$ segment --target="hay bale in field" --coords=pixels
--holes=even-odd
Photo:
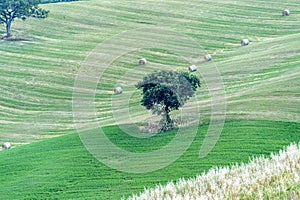
[[[208,54],[204,56],[204,59],[207,61],[211,61],[212,60],[212,56],[209,54]]]
[[[283,10],[282,15],[285,16],[289,16],[290,15],[290,11],[288,9],[284,9],[286,10]]]
[[[189,65],[189,71],[192,72],[196,72],[197,71],[197,67],[195,65],[191,65],[190,67]]]
[[[146,65],[147,64],[147,60],[144,58],[143,58],[139,60],[139,65]]]
[[[123,89],[120,87],[116,87],[114,90],[114,94],[118,95],[116,94],[122,94],[123,93]]]
[[[5,142],[2,146],[2,150],[10,149],[11,148],[11,144],[9,142]]]
[[[249,45],[249,40],[248,39],[244,39],[241,41],[241,45],[244,46]]]

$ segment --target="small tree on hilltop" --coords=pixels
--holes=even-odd
[[[199,78],[195,75],[188,72],[165,71],[161,71],[150,74],[143,78],[143,80],[136,85],[137,89],[142,89],[143,95],[141,102],[148,110],[152,110],[153,113],[161,115],[162,114],[165,118],[165,124],[162,129],[163,131],[173,127],[173,122],[170,116],[170,112],[173,110],[177,110],[184,105],[187,100],[195,94],[197,87],[200,87],[200,82]]]
[[[29,17],[38,18],[46,18],[48,15],[49,11],[43,9],[39,7],[38,6],[40,2],[39,0],[0,0],[0,23],[4,23],[6,27],[6,37],[10,37],[11,33],[11,28],[12,22],[17,18],[21,18],[19,19],[25,20]]]

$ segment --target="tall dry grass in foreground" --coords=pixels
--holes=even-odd
[[[175,185],[172,181],[165,186],[159,186],[154,189],[147,189],[141,194],[130,197],[129,200],[172,199],[200,199],[215,199],[213,200],[222,199],[300,199],[300,143],[298,144],[292,144],[285,149],[280,151],[279,154],[271,154],[270,158],[262,157],[254,158],[247,164],[236,165],[229,167],[216,167],[201,175],[195,178],[187,180],[179,180]]]

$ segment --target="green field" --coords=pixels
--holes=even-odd
[[[192,144],[182,157],[168,167],[151,173],[141,174],[136,174],[119,172],[108,167],[100,163],[85,150],[77,134],[72,134],[20,147],[10,151],[2,152],[0,172],[1,174],[1,199],[8,199],[12,197],[18,199],[116,199],[143,191],[144,187],[154,187],[160,183],[163,184],[172,180],[177,180],[184,177],[187,178],[200,174],[214,166],[222,166],[232,164],[238,162],[247,162],[249,157],[261,155],[262,154],[267,155],[271,152],[280,150],[283,146],[287,146],[292,141],[300,141],[300,126],[298,123],[242,120],[240,121],[228,121],[225,127],[221,138],[213,151],[205,159],[199,159],[198,155],[200,146],[206,133],[207,126],[202,126],[199,130],[197,136]],[[105,127],[109,138],[120,146],[133,152],[152,151],[155,147],[163,145],[172,138],[174,132],[167,133],[166,135],[160,135],[150,139],[142,139],[130,138],[117,127],[113,126],[111,127]]]
[[[12,142],[14,149],[0,152],[0,199],[106,199],[115,199],[142,191],[146,187],[151,187],[184,177],[193,177],[214,166],[248,161],[249,157],[277,151],[292,142],[300,142],[300,77],[300,8],[298,0],[252,1],[247,0],[235,1],[231,0],[201,1],[192,0],[187,2],[177,1],[148,0],[142,1],[90,0],[41,5],[50,11],[49,17],[44,20],[15,21],[11,30],[19,39],[15,41],[0,41],[0,85],[1,89],[0,102],[0,142]],[[139,28],[155,29],[157,27],[163,27],[185,35],[195,40],[205,51],[213,56],[213,62],[209,63],[203,62],[198,68],[199,72],[207,70],[212,66],[217,67],[223,81],[226,94],[226,124],[219,141],[211,153],[205,159],[199,159],[198,154],[207,130],[211,113],[210,95],[207,83],[203,82],[202,86],[197,93],[197,97],[191,100],[186,107],[199,106],[200,124],[195,140],[185,154],[169,167],[148,174],[134,174],[119,172],[107,167],[92,157],[81,142],[75,128],[72,109],[73,92],[75,79],[86,59],[97,46],[124,31]],[[154,48],[141,50],[131,52],[114,61],[109,68],[105,70],[98,84],[95,97],[96,119],[110,139],[124,149],[134,152],[147,152],[164,147],[174,136],[176,131],[146,139],[139,139],[131,137],[122,132],[117,125],[130,123],[140,125],[152,120],[152,116],[139,103],[140,93],[131,86],[142,79],[146,69],[141,72],[131,73],[136,67],[139,58],[144,57],[150,61],[149,68],[154,67],[167,66],[176,69],[187,69],[188,63],[177,56],[172,52]],[[130,120],[125,111],[120,110],[119,120],[115,121],[113,101],[118,97],[111,95],[116,84],[123,84],[125,91],[132,91],[128,104],[130,115]],[[239,46],[242,38],[249,38],[251,45],[244,47]],[[281,17],[281,11],[287,8],[293,13],[287,17]],[[179,41],[174,46],[185,47],[184,43]],[[173,117],[178,118],[180,112],[174,112]],[[4,34],[4,25],[0,30]]]

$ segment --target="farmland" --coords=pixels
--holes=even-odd
[[[1,173],[0,198],[27,199],[41,199],[49,197],[53,199],[116,199],[143,191],[144,187],[152,187],[182,178],[193,177],[215,166],[222,166],[238,162],[247,162],[251,156],[266,155],[278,151],[292,142],[300,142],[300,92],[299,88],[300,62],[300,6],[297,0],[279,1],[251,1],[247,0],[235,1],[228,0],[206,1],[175,1],[149,0],[144,1],[90,0],[41,5],[50,11],[49,17],[43,20],[15,21],[11,30],[18,38],[12,41],[0,40],[0,85],[1,89],[0,102],[0,142],[11,142],[14,148],[8,151],[0,152]],[[214,68],[222,79],[226,103],[226,119],[223,131],[214,149],[203,159],[198,159],[199,151],[208,130],[212,108],[209,82],[204,81],[196,96],[188,103],[184,109],[194,108],[197,104],[200,121],[195,139],[186,152],[175,162],[166,168],[144,174],[133,174],[114,170],[97,161],[84,147],[77,132],[73,116],[74,84],[83,67],[92,54],[100,45],[129,30],[144,29],[155,29],[158,27],[174,31],[194,40],[202,48],[200,52],[212,54],[213,62],[201,62],[198,69],[201,80],[205,80],[204,72]],[[175,137],[176,130],[145,139],[130,137],[121,129],[119,125],[132,124],[142,125],[154,118],[140,104],[141,94],[133,87],[150,69],[159,70],[161,66],[171,69],[187,70],[189,63],[173,53],[160,48],[144,48],[141,43],[141,49],[129,52],[113,61],[107,69],[103,69],[103,74],[96,86],[94,103],[96,112],[94,122],[98,123],[109,139],[128,151],[137,152],[149,152],[161,148]],[[114,111],[119,98],[123,98],[131,91],[128,101],[129,118],[124,110],[120,109],[116,120]],[[137,64],[140,57],[145,57],[149,62],[146,68],[140,69]],[[113,96],[113,90],[118,84],[122,84],[124,95]],[[281,16],[282,9],[291,8],[291,15],[287,17]],[[250,45],[242,47],[239,42],[244,38],[250,39]],[[183,41],[178,41],[174,46],[185,47]],[[174,112],[173,116],[178,119],[180,112]],[[97,132],[98,128],[88,130],[92,133]],[[82,123],[89,125],[90,121],[86,120]]]

